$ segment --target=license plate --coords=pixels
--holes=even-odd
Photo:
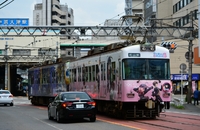
[[[84,105],[82,104],[78,104],[77,103],[76,108],[84,108]]]

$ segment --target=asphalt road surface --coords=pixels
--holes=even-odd
[[[15,96],[14,101],[14,105],[13,107],[0,105],[0,130],[131,130],[138,129],[133,127],[135,126],[127,126],[119,124],[116,124],[115,122],[104,120],[100,120],[100,119],[95,122],[89,122],[89,119],[79,120],[72,120],[68,122],[60,123],[55,122],[57,121],[48,120],[47,112],[47,108],[45,107],[38,106],[34,106],[30,104],[30,100],[29,102],[26,97],[20,97],[16,98]]]

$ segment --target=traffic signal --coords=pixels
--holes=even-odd
[[[175,43],[172,43],[170,46],[171,49],[175,49],[176,47]]]
[[[166,48],[169,49],[170,52],[172,52],[177,48],[177,44],[174,42],[167,42],[165,41],[161,43],[161,46]]]

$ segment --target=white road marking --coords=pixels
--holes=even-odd
[[[58,130],[64,130],[62,129],[61,129],[55,126],[41,120],[35,117],[32,117],[35,119],[45,124],[54,128]]]

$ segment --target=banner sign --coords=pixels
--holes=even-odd
[[[171,80],[188,80],[188,74],[181,74],[183,75],[179,74],[172,74],[171,76]],[[193,82],[195,80],[200,80],[200,74],[192,74],[192,78]]]
[[[29,26],[29,19],[27,18],[0,18],[0,26]]]

